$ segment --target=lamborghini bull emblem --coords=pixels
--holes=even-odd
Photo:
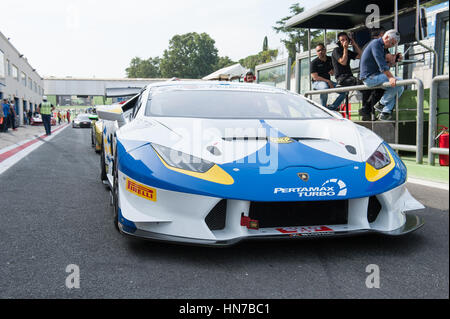
[[[305,182],[307,182],[309,179],[309,174],[305,173],[299,173],[297,174],[300,179]]]

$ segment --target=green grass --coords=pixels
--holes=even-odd
[[[439,159],[440,158],[436,157],[435,166],[428,165],[428,157],[424,156],[423,164],[417,164],[415,156],[401,156],[401,158],[407,167],[408,171],[408,176],[414,178],[444,183],[449,183],[449,167],[443,167],[439,165]]]

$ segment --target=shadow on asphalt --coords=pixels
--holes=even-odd
[[[294,253],[296,258],[301,258],[304,262],[306,258],[316,258],[317,254],[322,254],[326,257],[336,258],[351,254],[351,259],[363,258],[378,256],[388,257],[393,256],[399,257],[406,256],[411,256],[423,250],[426,246],[427,238],[421,233],[425,230],[421,229],[416,232],[399,237],[392,237],[374,234],[370,234],[347,237],[308,239],[268,240],[255,240],[243,241],[231,247],[223,248],[192,246],[187,246],[129,238],[124,238],[130,251],[142,257],[152,259],[157,258],[171,259],[197,263],[199,259],[203,260],[223,263],[236,261],[236,257],[246,259],[255,257],[280,261],[292,259]]]

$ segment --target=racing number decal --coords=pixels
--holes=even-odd
[[[126,189],[130,192],[138,196],[148,200],[155,201],[156,203],[156,189],[148,187],[131,180],[131,179],[127,178],[126,181]]]

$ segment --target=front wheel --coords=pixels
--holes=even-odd
[[[91,129],[91,146],[94,147],[95,147],[94,132],[95,131]]]
[[[103,181],[107,180],[106,168],[105,159],[105,152],[103,143],[102,142],[101,149],[101,157],[100,161],[101,169],[101,181]]]

